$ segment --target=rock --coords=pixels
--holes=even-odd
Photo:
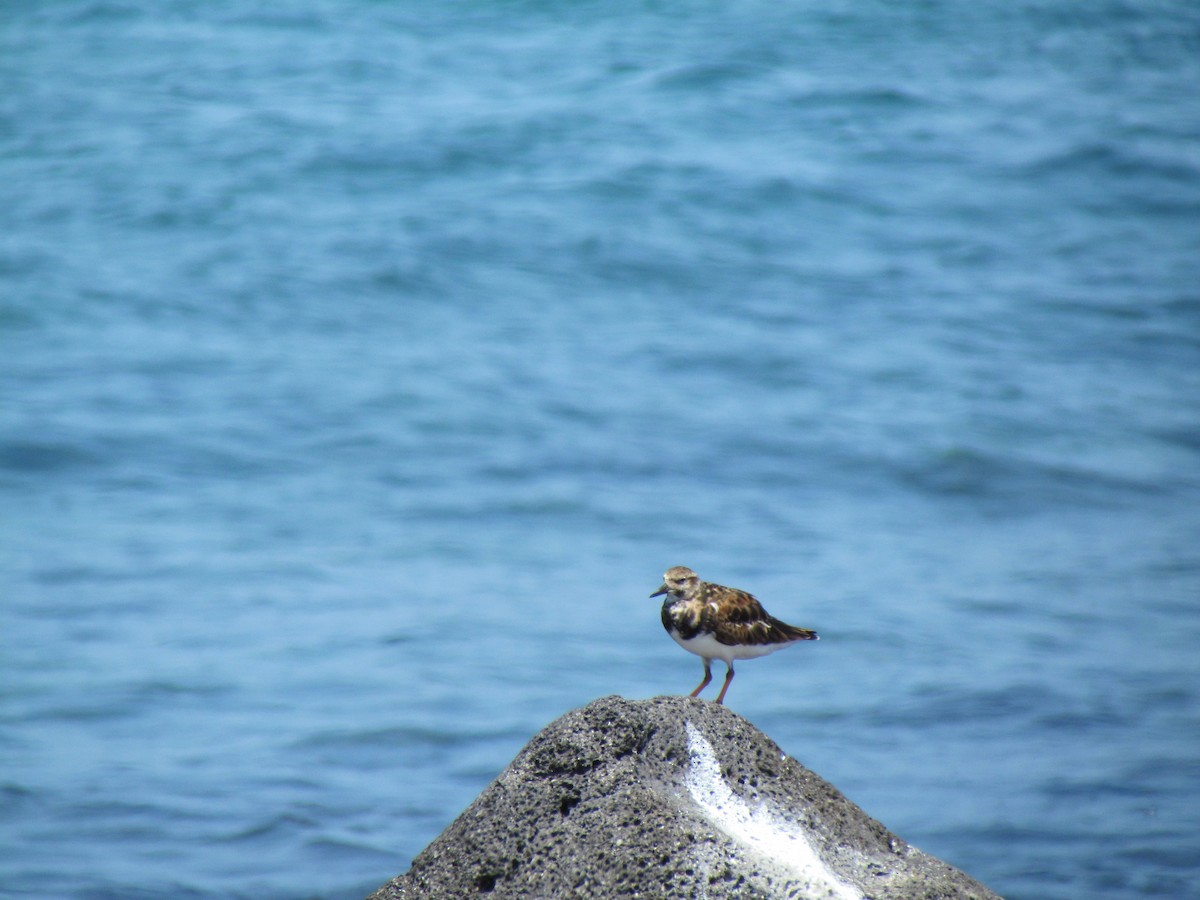
[[[381,887],[369,900],[408,898],[459,898],[489,893],[499,898],[831,898],[835,900],[997,897],[971,877],[906,843],[845,798],[838,790],[787,756],[770,739],[728,708],[695,698],[667,697],[632,702],[615,696],[597,700],[556,720],[531,740],[501,775],[437,838],[413,860],[412,869]]]

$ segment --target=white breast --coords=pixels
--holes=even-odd
[[[700,634],[690,639],[684,640],[677,631],[673,630],[669,634],[683,649],[707,659],[719,659],[729,663],[736,659],[749,659],[767,655],[789,645],[792,642],[761,645],[728,645],[718,642],[712,634]]]

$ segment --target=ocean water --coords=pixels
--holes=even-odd
[[[727,703],[900,835],[1014,898],[1200,897],[1200,8],[1191,2],[570,2],[55,2],[6,4],[0,12],[0,896],[78,898],[355,898],[404,869],[546,722],[599,696],[690,692],[702,668],[663,634],[651,593],[671,564],[755,592],[777,617],[821,631],[824,640],[741,665]]]

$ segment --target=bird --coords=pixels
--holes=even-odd
[[[722,704],[734,675],[733,661],[764,656],[797,642],[819,640],[817,631],[789,625],[768,614],[757,599],[746,591],[704,581],[692,570],[684,566],[675,566],[664,572],[663,583],[650,597],[666,595],[661,612],[662,623],[666,631],[681,647],[701,657],[704,665],[704,680],[688,695],[695,698],[712,681],[711,662],[720,658],[728,665],[725,680],[716,701]]]

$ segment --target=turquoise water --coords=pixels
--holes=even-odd
[[[689,692],[702,668],[663,634],[651,593],[670,564],[755,592],[777,617],[821,631],[822,641],[741,665],[728,704],[901,835],[1016,899],[1200,894],[1200,46],[1200,14],[1193,3],[567,3],[119,3],[11,4],[0,13],[0,845],[0,894],[16,897],[358,897],[403,869],[546,722],[599,696]]]

